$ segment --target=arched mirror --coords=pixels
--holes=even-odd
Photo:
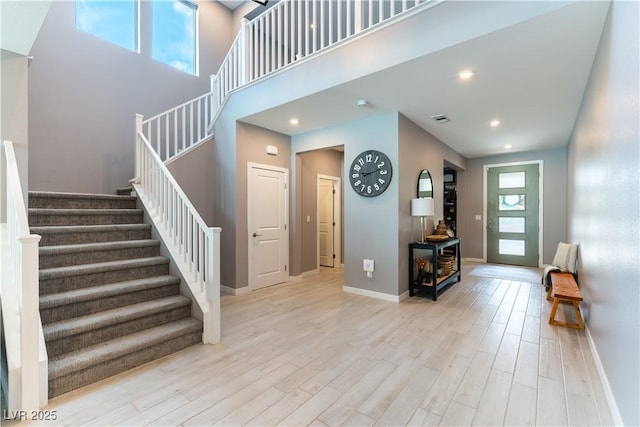
[[[417,189],[417,198],[433,197],[433,188],[431,176],[428,170],[425,169],[420,172],[418,180]]]

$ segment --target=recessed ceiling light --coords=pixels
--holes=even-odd
[[[357,106],[363,108],[368,106],[368,101],[363,99],[357,101]]]
[[[464,80],[468,80],[472,78],[475,74],[475,72],[471,69],[467,69],[460,71],[458,74],[459,79]]]
[[[506,144],[505,147],[505,149],[511,149],[512,147],[512,145],[510,144]]]
[[[291,118],[289,122],[290,124],[295,126],[299,124],[300,123],[299,119],[295,118]]]
[[[495,119],[490,122],[490,126],[492,127],[496,127],[500,126],[501,122],[499,120]]]

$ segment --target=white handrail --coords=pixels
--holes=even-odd
[[[149,214],[172,258],[203,313],[203,342],[212,344],[220,341],[220,228],[207,226],[167,168],[161,158],[141,130],[143,125],[142,116],[136,115],[136,178],[133,183],[134,188]]]
[[[207,93],[196,98],[143,121],[142,131],[148,141],[158,155],[164,162],[174,158],[188,149],[213,136],[208,126],[211,120],[212,108],[212,93]]]
[[[2,263],[0,264],[3,326],[5,334],[8,368],[8,406],[14,415],[21,411],[37,410],[42,404],[46,404],[46,381],[40,382],[40,376],[48,373],[42,371],[40,363],[42,335],[42,329],[39,310],[39,270],[38,247],[41,236],[30,233],[25,205],[12,141],[4,141],[4,149],[0,166],[4,188],[4,197],[1,216],[7,220],[2,225]],[[45,398],[42,403],[43,390]]]

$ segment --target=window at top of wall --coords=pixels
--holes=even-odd
[[[138,52],[138,0],[119,0],[115,1],[101,0],[76,0],[76,28],[120,46],[133,51]]]
[[[198,44],[197,35],[197,17],[198,5],[185,0],[164,0],[153,2],[152,51],[152,57],[155,59],[185,72],[197,75],[197,48]]]

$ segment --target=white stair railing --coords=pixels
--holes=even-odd
[[[142,115],[136,115],[136,177],[133,181],[133,187],[149,214],[162,240],[195,299],[203,315],[203,342],[211,345],[220,341],[220,228],[207,226],[167,168],[142,131],[143,119]]]
[[[8,394],[7,398],[8,412],[2,415],[11,418],[19,417],[24,413],[36,410],[47,403],[47,381],[48,377],[47,360],[39,309],[39,270],[38,247],[41,236],[30,233],[28,222],[13,144],[11,141],[4,141],[0,164],[3,199],[0,215],[3,219],[0,229],[1,256],[0,273],[2,282],[0,288],[2,304],[2,321],[6,346],[8,371]]]
[[[207,93],[162,113],[145,120],[142,124],[142,131],[150,145],[163,161],[177,158],[180,154],[213,136],[208,126],[211,121],[212,105],[211,106],[212,97],[211,93]]]
[[[332,47],[365,31],[381,25],[401,15],[408,16],[408,12],[418,12],[442,2],[442,0],[282,0],[249,22],[245,20],[217,74],[211,76],[211,90],[214,95],[211,129],[229,93],[240,87],[284,68],[312,55]]]

